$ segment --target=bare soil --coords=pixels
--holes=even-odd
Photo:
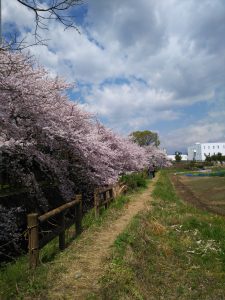
[[[99,288],[99,278],[103,275],[106,261],[110,254],[110,248],[119,234],[123,232],[134,216],[141,211],[149,209],[149,201],[151,201],[151,195],[157,176],[156,177],[148,188],[141,193],[134,194],[130,202],[126,206],[121,215],[114,221],[107,220],[105,224],[96,230],[88,230],[82,234],[81,238],[71,245],[60,258],[56,262],[57,266],[62,265],[62,270],[57,273],[51,273],[49,280],[52,284],[45,296],[46,299],[86,299],[88,295],[96,292]]]
[[[195,178],[183,176],[172,175],[171,178],[173,184],[179,196],[184,200],[192,204],[201,209],[209,211],[215,213],[219,215],[225,216],[225,178],[221,177],[207,177]]]

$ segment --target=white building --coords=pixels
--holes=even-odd
[[[222,155],[225,155],[225,143],[196,143],[193,145],[188,147],[188,160],[204,161],[206,157],[206,155],[210,155],[211,156],[215,154],[222,153]]]

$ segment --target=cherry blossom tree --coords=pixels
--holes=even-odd
[[[66,200],[70,199],[74,193],[74,176],[85,182],[88,181],[98,185],[108,184],[116,181],[120,173],[135,170],[139,170],[146,165],[145,153],[139,146],[126,139],[120,137],[98,124],[90,114],[84,111],[75,103],[68,100],[65,91],[72,86],[58,78],[52,79],[43,68],[35,66],[35,62],[29,56],[25,56],[19,53],[12,53],[8,51],[0,51],[1,68],[0,77],[0,123],[2,128],[1,137],[1,147],[8,156],[14,156],[23,157],[26,167],[14,158],[15,167],[11,166],[15,178],[32,190],[33,194],[37,194],[39,201],[42,199],[40,190],[33,169],[34,161],[50,180],[57,181],[62,197]],[[43,197],[43,206],[45,201]]]
[[[57,206],[64,202],[71,200],[75,193],[81,192],[85,193],[97,186],[112,184],[118,180],[119,175],[129,172],[144,170],[150,164],[161,167],[167,164],[164,154],[155,147],[141,147],[130,140],[116,134],[99,123],[94,116],[83,110],[75,101],[70,101],[66,93],[72,86],[59,77],[53,78],[31,57],[18,52],[11,52],[2,48],[0,53],[0,158],[1,173],[0,184],[9,184],[26,190],[26,201],[20,206],[10,206],[6,207],[0,203],[0,218],[9,220],[9,224],[15,223],[15,212],[46,211],[51,207]],[[46,190],[46,186],[50,186],[54,191],[54,197]],[[17,234],[19,229],[12,229]],[[6,242],[11,235],[7,235]]]
[[[158,148],[152,145],[150,145],[145,147],[146,155],[148,159],[148,168],[160,168],[158,169],[165,168],[171,166],[171,163],[164,152]]]

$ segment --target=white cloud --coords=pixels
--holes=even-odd
[[[103,117],[107,117],[109,126],[116,128],[120,127],[122,131],[130,130],[131,127],[135,129],[148,127],[157,121],[164,120],[173,120],[179,117],[180,114],[170,108],[173,103],[173,94],[160,90],[155,90],[150,88],[144,84],[133,80],[132,83],[112,84],[104,85],[103,87],[94,85],[90,94],[89,90],[86,96],[87,109]]]
[[[26,28],[34,28],[33,24],[35,23],[33,22],[34,18],[32,12],[30,11],[18,2],[16,1],[2,0],[2,16],[3,24],[14,24],[18,29],[18,31],[23,30]]]
[[[218,122],[215,120],[207,119],[202,120],[197,122],[186,127],[180,128],[172,131],[168,134],[162,137],[162,141],[164,146],[168,149],[174,149],[174,147],[177,147],[177,150],[182,149],[186,149],[190,145],[197,142],[225,142],[225,123]]]
[[[81,34],[70,29],[65,31],[61,24],[49,23],[49,30],[41,32],[43,39],[49,39],[47,47],[33,47],[29,50],[54,74],[64,75],[69,81],[82,83],[86,86],[80,91],[86,100],[86,107],[105,119],[110,126],[124,132],[136,129],[149,129],[163,121],[174,122],[176,127],[180,120],[180,129],[171,131],[169,140],[179,144],[189,142],[188,138],[193,139],[195,131],[198,139],[207,139],[207,135],[214,127],[219,137],[223,126],[222,116],[218,120],[218,113],[225,110],[224,92],[225,72],[225,41],[223,37],[225,33],[225,25],[222,21],[225,17],[225,5],[224,0],[192,0],[188,1],[170,0],[142,0],[138,1],[132,0],[118,1],[93,0],[88,2],[88,11],[85,21],[85,27],[79,27]],[[13,22],[30,43],[33,36],[26,30],[34,27],[33,14],[14,0],[2,0],[4,28],[11,29]],[[210,107],[211,111],[200,120],[196,114],[194,124],[183,129],[181,120],[188,120],[189,116],[185,114],[184,108],[188,106],[193,107],[192,112],[195,116],[194,104]],[[184,131],[186,136],[181,137]],[[209,103],[215,103],[214,107]]]

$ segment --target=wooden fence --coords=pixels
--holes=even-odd
[[[94,203],[95,213],[95,217],[98,217],[100,212],[100,208],[104,206],[107,209],[111,201],[113,201],[114,197],[113,185],[108,187],[104,188],[96,188],[94,192]]]
[[[59,249],[62,250],[65,248],[65,230],[71,226],[71,225],[75,224],[76,235],[80,234],[82,229],[81,225],[82,223],[82,195],[76,195],[74,200],[67,203],[44,214],[40,216],[36,213],[27,214],[28,234],[29,264],[30,268],[36,268],[39,263],[39,250],[57,236],[59,236]],[[99,217],[101,207],[105,207],[106,210],[113,199],[122,193],[125,192],[127,187],[125,185],[121,186],[119,185],[104,187],[96,188],[94,191],[94,202],[95,218]],[[57,224],[56,228],[52,231],[45,235],[40,239],[41,225],[52,217],[54,217],[57,216]],[[75,207],[75,217],[71,220],[65,222],[65,214],[67,210],[74,207]]]
[[[71,226],[71,225],[75,224],[76,235],[80,234],[82,229],[82,195],[76,195],[74,200],[67,203],[44,214],[40,216],[36,213],[32,213],[27,215],[28,232],[28,240],[29,260],[29,264],[30,268],[36,268],[39,263],[39,250],[57,236],[59,236],[59,249],[62,250],[65,248],[65,230]],[[46,235],[41,239],[39,239],[41,224],[47,221],[52,217],[56,216],[57,214],[58,219],[58,223],[55,229]],[[68,222],[65,222],[65,214],[68,209],[75,207],[75,214],[73,219]]]

